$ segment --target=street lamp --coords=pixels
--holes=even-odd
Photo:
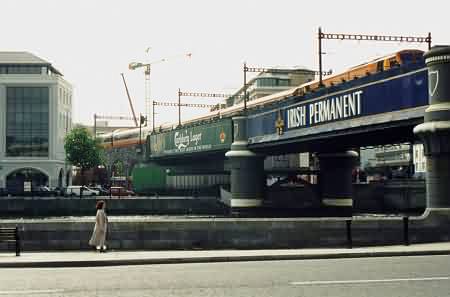
[[[146,125],[147,119],[147,117],[146,117],[141,114],[140,113],[139,124],[139,144],[141,153],[143,151],[142,146],[142,125]]]

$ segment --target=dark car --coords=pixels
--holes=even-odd
[[[39,186],[39,187],[33,190],[32,193],[33,196],[48,197],[53,197],[58,195],[57,191],[53,190],[46,186]]]
[[[109,190],[99,185],[97,186],[92,186],[88,188],[98,191],[100,196],[105,196],[109,195]]]

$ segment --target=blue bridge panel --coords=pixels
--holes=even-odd
[[[302,129],[314,129],[307,134],[320,133],[322,129],[313,128],[322,125],[359,118],[359,124],[363,117],[400,111],[428,105],[428,84],[427,69],[415,67],[417,68],[400,68],[355,80],[325,89],[315,93],[282,101],[277,105],[249,115],[248,128],[249,139],[251,143],[258,143],[278,140],[279,136],[286,140],[287,135],[281,136],[282,133]],[[293,135],[298,135],[298,133],[286,133]]]

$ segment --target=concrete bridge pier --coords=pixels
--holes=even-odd
[[[323,206],[337,215],[351,215],[352,211],[353,203],[352,176],[352,169],[357,165],[358,154],[353,151],[344,151],[346,152],[330,153],[324,153],[318,154],[320,169],[319,180]]]
[[[435,46],[424,55],[426,64],[428,68],[429,106],[425,112],[424,123],[419,125],[414,128],[414,133],[418,135],[422,140],[424,145],[424,151],[427,158],[427,175],[426,179],[427,199],[427,208],[432,209],[450,209],[450,82],[450,46]]]
[[[230,179],[231,187],[231,194],[230,205],[232,212],[245,213],[255,213],[262,205],[265,184],[264,163],[264,156],[250,151],[247,147],[248,143],[247,132],[247,116],[239,116],[233,118],[234,136],[234,140],[231,146],[231,150],[224,155],[230,159],[231,167],[231,175]]]

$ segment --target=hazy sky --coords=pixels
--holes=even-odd
[[[249,66],[292,66],[301,65],[314,69],[318,69],[317,46],[317,30],[320,25],[325,33],[348,33],[425,36],[431,31],[434,44],[450,44],[448,25],[448,4],[444,1],[384,1],[344,1],[256,0],[196,1],[182,0],[148,1],[77,0],[1,0],[0,5],[1,51],[28,51],[52,63],[74,87],[74,104],[73,115],[75,122],[93,124],[93,114],[132,116],[120,74],[124,72],[137,113],[144,113],[144,69],[128,71],[128,64],[133,61],[148,62],[170,57],[169,61],[153,64],[151,78],[151,97],[157,101],[176,101],[178,88],[185,91],[232,93],[242,86],[243,78],[242,65],[245,60]],[[325,40],[324,45],[324,69],[341,70],[366,61],[370,58],[406,48],[417,48],[426,50],[426,44],[381,43]],[[177,108],[157,108],[156,124],[177,122]],[[184,120],[207,110],[183,108],[182,114]],[[201,103],[217,103],[213,99],[184,97],[182,102]],[[192,51],[191,60],[182,56]],[[144,52],[150,46],[150,52]]]

